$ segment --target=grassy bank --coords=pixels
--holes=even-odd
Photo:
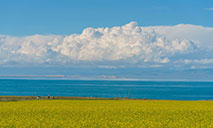
[[[176,127],[182,128],[185,127],[191,127],[189,128],[198,127],[207,128],[213,127],[213,123],[212,119],[213,115],[213,101],[174,101],[152,100],[85,100],[61,100],[30,100],[20,101],[0,102],[0,127],[18,127],[22,128],[33,127],[35,128],[40,127],[58,127],[66,128],[71,127],[75,128],[102,127],[116,128],[121,127],[130,127],[134,128],[139,127],[154,127],[152,128],[161,127],[169,127],[167,128]]]
[[[48,96],[42,96],[38,99],[43,100],[43,99],[54,100],[124,100],[129,98],[120,98],[116,97],[112,98],[108,98],[94,97],[73,97],[57,96],[50,96],[48,99]],[[0,96],[0,101],[16,101],[31,100],[38,100],[37,97],[38,96]]]

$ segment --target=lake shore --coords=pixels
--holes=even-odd
[[[158,99],[145,99],[135,98],[119,97],[106,98],[100,97],[80,97],[64,96],[40,96],[39,98],[36,96],[0,96],[0,102],[3,101],[15,101],[32,100],[160,100]],[[194,101],[213,101],[211,100],[191,100]],[[184,100],[170,100],[173,101],[186,101]],[[168,101],[169,100],[163,99],[159,99],[162,100]]]
[[[125,98],[116,97],[110,98],[94,97],[79,97],[63,96],[49,96],[51,97],[45,96],[40,96],[39,98],[36,96],[0,96],[0,101],[15,101],[30,100],[45,100],[43,99],[50,100],[128,100],[126,99],[131,100],[135,100],[135,98],[129,98],[123,97]],[[148,100],[146,99],[137,99],[140,100]]]

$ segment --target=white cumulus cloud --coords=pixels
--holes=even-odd
[[[0,35],[0,64],[56,64],[71,65],[81,63],[104,63],[104,65],[118,63],[142,65],[150,63],[154,65],[172,63],[176,58],[178,56],[196,53],[201,49],[207,48],[211,53],[211,48],[213,48],[213,28],[208,28],[200,26],[192,25],[161,26],[141,27],[135,22],[131,22],[122,26],[117,26],[110,28],[85,28],[81,34],[73,34],[65,36],[57,35],[37,35],[22,37],[17,37]],[[187,59],[185,55],[181,60]]]

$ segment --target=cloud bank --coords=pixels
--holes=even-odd
[[[149,66],[158,67],[172,65],[177,65],[181,66],[197,64],[198,65],[212,64],[213,57],[211,57],[213,50],[213,28],[193,25],[186,25],[182,24],[174,26],[159,26],[141,27],[135,22],[131,22],[122,26],[117,26],[110,28],[85,28],[81,34],[73,34],[65,36],[59,35],[35,35],[23,37],[17,37],[4,35],[0,35],[0,65],[66,65],[70,66],[82,64],[89,65],[102,65],[102,67],[110,67],[136,65],[134,66],[143,67]]]

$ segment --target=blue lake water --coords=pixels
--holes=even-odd
[[[114,97],[125,97],[136,98],[157,99],[180,100],[213,100],[213,82],[193,82],[171,81],[124,81],[102,80],[41,80],[7,79],[0,79],[0,96],[7,96],[11,95],[16,96],[45,96],[49,95],[54,96],[75,96],[98,97],[107,97],[105,98]]]

